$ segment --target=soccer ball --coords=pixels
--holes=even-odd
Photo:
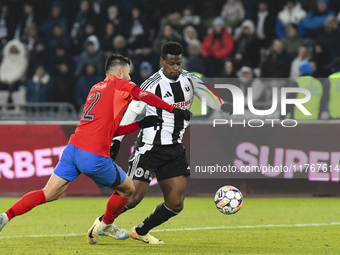
[[[229,186],[224,186],[219,189],[216,193],[214,198],[215,204],[218,210],[224,214],[228,215],[233,214],[237,212],[241,209],[243,202],[243,196],[241,192],[236,188],[228,185]]]

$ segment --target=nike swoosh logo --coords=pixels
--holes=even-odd
[[[93,235],[92,235],[95,225],[91,230],[89,234],[89,237],[92,238],[93,238]]]

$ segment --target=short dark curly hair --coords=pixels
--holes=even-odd
[[[162,45],[161,54],[162,59],[165,59],[167,54],[174,55],[179,55],[183,54],[183,48],[181,44],[177,42],[175,42],[169,41],[171,42],[167,42]]]

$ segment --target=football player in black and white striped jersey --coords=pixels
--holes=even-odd
[[[128,175],[132,179],[135,186],[135,191],[129,199],[123,212],[133,208],[143,199],[149,186],[153,172],[156,176],[159,184],[164,196],[164,202],[158,205],[152,213],[141,223],[137,226],[132,228],[130,232],[132,238],[152,244],[159,244],[164,242],[159,239],[154,237],[149,234],[150,230],[166,221],[170,218],[178,214],[183,208],[183,204],[186,186],[186,179],[190,174],[186,157],[185,149],[182,143],[182,138],[189,121],[174,115],[158,108],[150,106],[140,101],[131,103],[128,108],[120,125],[125,125],[134,121],[137,116],[145,112],[146,116],[153,115],[159,115],[164,121],[158,129],[152,128],[146,128],[141,130],[136,141],[134,151],[129,160],[129,168]],[[141,89],[151,92],[175,107],[190,110],[191,105],[195,94],[201,101],[204,97],[208,106],[214,110],[232,113],[232,105],[223,101],[216,95],[195,75],[182,69],[182,56],[183,50],[181,44],[174,42],[168,42],[162,45],[162,54],[160,59],[161,69],[150,77],[141,85]],[[122,137],[116,137],[112,142],[110,154],[114,160],[117,155]]]

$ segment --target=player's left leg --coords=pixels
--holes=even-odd
[[[165,202],[158,205],[154,210],[142,223],[135,227],[131,230],[131,234],[132,238],[141,240],[147,243],[154,244],[164,243],[164,242],[150,235],[149,232],[152,229],[160,225],[168,220],[172,217],[177,215],[183,208],[183,204],[185,195],[186,185],[186,177],[183,175],[171,178],[160,181],[159,184],[163,193]]]
[[[42,190],[38,190],[30,192],[26,194],[11,207],[4,213],[0,215],[0,233],[5,224],[7,224],[13,217],[21,215],[29,211],[35,207],[41,204],[55,200],[59,198],[61,194],[65,191],[68,186],[70,182],[60,177],[53,173],[45,186]]]
[[[115,180],[112,185],[108,186],[115,191],[108,200],[106,210],[101,222],[98,216],[93,225],[89,230],[87,234],[87,239],[88,243],[93,244],[97,243],[100,236],[109,236],[120,240],[125,239],[129,237],[129,232],[122,228],[115,226],[113,222],[119,216],[123,210],[127,201],[134,190],[134,186],[132,180],[114,163],[113,167],[115,170]]]

